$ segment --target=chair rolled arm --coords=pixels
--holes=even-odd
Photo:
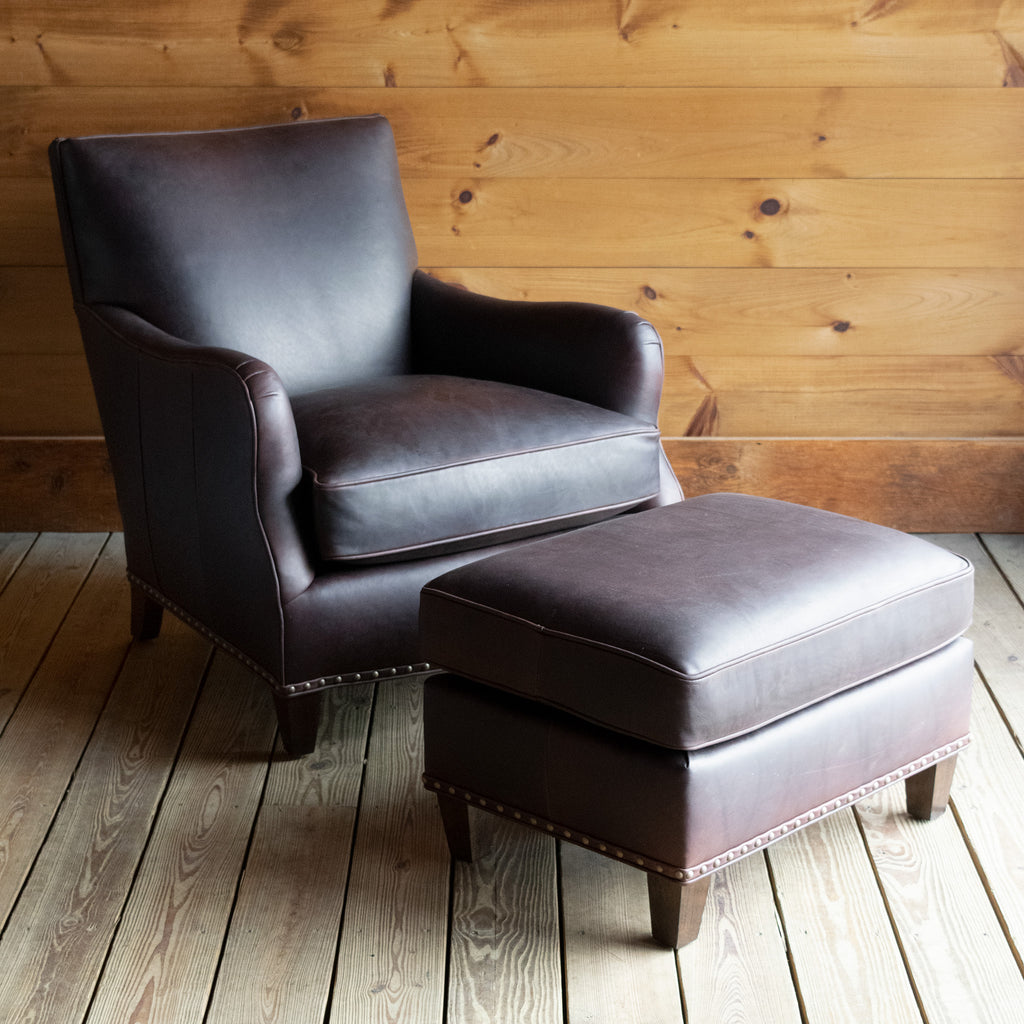
[[[514,301],[485,296],[439,281],[419,269],[414,274],[412,292],[412,347],[414,372],[448,374],[503,381],[567,396],[656,424],[665,363],[661,340],[654,327],[634,313],[590,303]]]
[[[164,592],[177,589],[167,584],[177,571],[204,574],[213,604],[221,601],[219,576],[224,575],[236,600],[246,575],[272,573],[282,602],[306,590],[314,576],[314,568],[303,540],[303,509],[296,507],[303,473],[290,401],[278,374],[267,364],[240,351],[198,345],[170,335],[120,306],[77,306],[78,313],[114,473],[128,542],[132,524],[153,540],[148,566],[157,578],[150,580]],[[190,523],[200,537],[158,536],[172,523]],[[159,552],[180,546],[173,567]],[[202,560],[188,567],[188,553],[202,546]],[[181,515],[183,508],[203,508],[203,516]],[[170,516],[160,501],[172,502],[179,514]],[[137,400],[125,402],[128,387],[136,390]],[[182,403],[188,403],[191,415],[181,416]]]

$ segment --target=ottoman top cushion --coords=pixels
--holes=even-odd
[[[437,667],[544,702],[604,726],[672,749],[696,749],[745,733],[918,658],[953,641],[971,622],[974,571],[966,559],[918,538],[852,518],[775,500],[736,494],[712,494],[537,541],[446,573],[422,589],[420,611],[421,656]]]

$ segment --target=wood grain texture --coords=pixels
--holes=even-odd
[[[870,267],[947,269],[967,266],[997,268],[1024,267],[1024,251],[1014,226],[1024,217],[1024,196],[1015,181],[815,179],[492,179],[465,177],[449,184],[416,178],[403,183],[422,263],[441,266],[537,266]]]
[[[916,980],[928,1024],[984,1023],[1013,1018],[1024,1003],[1024,979],[1004,938],[999,923],[952,814],[947,814],[932,822],[915,822],[905,815],[903,797],[898,787],[889,787],[855,806],[911,971]],[[972,936],[969,945],[960,941],[963,935]]]
[[[683,1013],[674,952],[655,943],[650,934],[650,916],[645,875],[637,869],[567,843],[561,845],[566,999],[569,1009],[567,1024],[621,1024],[625,1022],[657,1021],[661,1024],[683,1023]]]
[[[287,758],[279,746],[267,780],[206,1023],[224,1024],[286,1024],[324,1019],[343,908],[373,694],[372,685],[362,685],[333,690],[325,699],[316,752],[301,758]]]
[[[108,539],[105,535],[93,533],[52,534],[39,538],[25,554],[23,545],[16,545],[15,555],[17,570],[6,583],[0,599],[0,727],[6,725],[49,650],[54,636],[67,614]]]
[[[70,308],[45,149],[54,135],[238,126],[380,111],[394,123],[402,176],[422,263],[444,278],[509,296],[585,299],[638,310],[665,336],[671,363],[663,420],[668,436],[944,438],[955,449],[962,438],[1023,437],[1024,249],[1020,244],[1024,59],[1024,0],[966,0],[953,4],[853,0],[842,6],[776,0],[723,5],[713,0],[581,0],[571,5],[461,0],[209,4],[179,0],[139,8],[116,0],[70,5],[60,0],[9,0],[0,38],[0,304],[0,437],[99,436],[100,428]],[[19,525],[114,527],[108,485],[91,496],[76,491],[73,475],[42,460],[0,484]],[[957,530],[990,515],[983,488],[955,499],[972,521],[935,520]],[[50,518],[33,519],[50,486],[64,479]]]
[[[159,916],[160,902],[131,891],[150,888],[154,850],[179,841],[188,827],[169,827],[198,814],[198,794],[215,791],[229,761],[240,772],[268,773],[261,797],[238,810],[252,828],[265,808],[269,826],[278,808],[320,807],[322,802],[343,801],[361,766],[319,763],[284,767],[271,752],[272,715],[259,684],[250,703],[233,684],[216,700],[225,727],[197,746],[195,737],[213,720],[209,685],[176,759],[182,708],[160,720],[156,707],[166,701],[189,703],[190,694],[167,692],[171,684],[194,686],[206,645],[171,619],[159,641],[129,647],[124,661],[107,664],[111,693],[85,743],[52,827],[41,836],[17,907],[0,941],[0,1020],[21,1020],[20,1006],[40,1011],[35,1020],[84,1024],[69,992],[88,993],[104,983],[94,950],[110,947],[111,964],[145,951],[138,941],[146,906],[163,938],[163,965],[182,982],[182,1002],[193,997],[220,968],[222,944],[241,920],[197,920],[191,900],[180,904],[181,917]],[[798,858],[798,873],[810,896],[821,893],[828,911],[806,923],[809,935],[794,935],[803,892],[781,891],[790,947],[781,932],[763,855],[738,862],[719,873],[700,939],[677,957],[685,1007],[670,963],[666,1014],[650,1013],[651,993],[635,994],[652,980],[645,962],[672,955],[649,941],[643,876],[633,869],[572,849],[583,861],[612,868],[611,883],[584,869],[563,920],[576,922],[586,934],[573,939],[594,954],[596,984],[613,1008],[607,1013],[584,988],[579,1006],[570,997],[553,1021],[607,1019],[619,1024],[664,1023],[713,1024],[758,1021],[822,1024],[807,987],[827,989],[831,973],[866,974],[881,947],[869,930],[841,928],[852,892],[833,891],[847,884],[848,860],[864,842],[842,832],[837,847]],[[975,742],[959,756],[952,812],[927,825],[905,819],[899,786],[889,791],[894,805],[878,809],[884,838],[871,847],[884,866],[878,885],[891,908],[907,955],[887,964],[884,973],[906,971],[921,999],[921,1021],[1015,1021],[1022,997],[1018,932],[1021,892],[1019,861],[1024,805],[1019,798],[1022,755],[1012,727],[979,685],[975,697]],[[980,679],[1020,680],[1021,605],[1008,583],[1024,550],[1021,536],[1005,537],[1014,554],[980,573],[974,635]],[[375,781],[361,802],[357,833],[373,837],[365,848],[376,853],[385,846],[382,821],[414,838],[400,845],[415,855],[429,833],[443,849],[439,824],[420,819],[419,795],[434,803],[409,765],[410,779],[383,794]],[[43,535],[29,542],[52,557],[28,559],[23,538],[0,542],[0,576],[15,561],[7,589],[22,579],[21,594],[43,592],[61,575],[67,539]],[[557,949],[548,964],[510,955],[494,966],[507,993],[529,985],[533,976],[560,977],[564,960]],[[235,860],[236,875],[197,878],[193,900],[222,908],[254,869],[253,855]],[[64,691],[58,692],[20,740],[28,769],[50,747]],[[394,909],[389,899],[379,912],[359,914],[361,949],[394,952]],[[391,730],[382,748],[372,738],[385,715],[371,726],[369,781],[378,773],[372,762],[407,764],[410,729]],[[478,921],[497,924],[496,905],[518,904],[517,936],[531,928],[524,892],[493,900],[490,878],[479,890]],[[264,873],[260,887],[281,930],[295,917],[287,880]],[[443,964],[453,945],[441,911],[441,925],[416,931],[419,957]],[[403,1024],[447,1024],[442,997],[395,1016]],[[79,654],[120,638],[124,619],[102,614]],[[153,792],[165,791],[138,875],[126,869],[138,850]],[[377,868],[386,897],[392,877],[416,868],[389,861]],[[159,1022],[199,1020],[212,1011],[208,1002],[200,1013],[170,1011]],[[827,931],[830,945],[810,955],[800,945]],[[0,784],[17,787],[20,764],[6,766]],[[455,894],[466,922],[476,919],[467,894]],[[770,851],[777,867],[799,835]],[[48,643],[60,647],[62,615],[52,624]],[[397,911],[404,915],[423,898],[416,891]],[[990,569],[1003,596],[988,599]],[[0,821],[19,810],[0,798]],[[966,551],[969,538],[936,538]],[[233,739],[245,731],[264,737],[258,744]],[[396,680],[378,683],[382,693],[407,684]],[[233,814],[232,789],[224,788],[226,814]],[[1002,627],[1010,638],[1004,646],[991,642]],[[309,992],[308,1005],[331,994]],[[494,874],[493,887],[515,884]],[[984,536],[985,549],[995,551],[993,535]],[[66,955],[38,958],[44,948]],[[115,1016],[119,1024],[133,1019],[126,1011]],[[616,975],[623,991],[607,988]],[[495,846],[507,862],[512,851]],[[841,988],[836,1009],[847,1004]],[[801,998],[806,1012],[792,1011]],[[824,1017],[845,1024],[849,1017]]]
[[[0,1015],[4,1020],[83,1021],[96,982],[119,923],[122,908],[147,840],[210,652],[209,645],[178,621],[169,621],[158,645],[133,645],[99,724],[74,775],[70,789],[0,942],[0,962],[19,964],[19,971],[0,974]],[[113,639],[123,637],[120,619],[111,619],[100,628]]]
[[[556,969],[560,955],[560,943],[555,841],[507,820],[486,813],[471,813],[475,860],[457,863],[454,870],[447,1013],[448,1024],[502,1024],[509,1021],[557,1022],[562,1018],[563,996],[561,972]]]
[[[38,437],[82,434],[95,435],[101,433],[101,425],[83,352],[80,347],[77,351],[62,354],[38,353],[0,354],[0,436]]]
[[[199,699],[182,751],[125,909],[123,920],[90,1011],[89,1023],[186,1024],[203,1020],[267,768],[274,735],[274,720],[265,684],[234,660],[217,653]]]
[[[671,348],[689,355],[1013,355],[1024,350],[1024,269],[955,269],[951,270],[846,268],[832,269],[660,267],[428,268],[433,276],[483,294],[512,299],[539,301],[585,301],[634,310],[651,320]],[[0,353],[11,355],[75,355],[76,387],[88,387],[65,271],[62,267],[0,268]],[[23,364],[12,372],[28,373]]]
[[[1024,445],[1018,440],[896,440],[767,438],[763,439],[695,438],[667,441],[664,445],[686,495],[735,490],[819,507],[912,532],[934,532],[948,529],[937,524],[957,522],[964,529],[1011,533],[1024,531],[1024,494],[1018,483],[1024,473]]]
[[[37,538],[37,534],[25,532],[5,532],[0,534],[0,595],[5,588]]]
[[[0,266],[19,265],[43,265],[60,266],[64,261],[51,184],[46,179],[38,177],[25,178],[0,178]]]
[[[1024,196],[1014,180],[868,179],[768,179],[496,178],[462,177],[451,179],[407,179],[403,185],[422,264],[435,266],[752,267],[1024,268],[1024,251],[1014,226],[1024,218]],[[0,179],[0,265],[59,265],[63,260],[50,185],[37,178]]]
[[[1024,787],[1024,761],[1020,747],[1007,732],[997,706],[981,681],[976,679],[972,701],[972,734],[974,741],[967,750],[958,755],[951,796],[954,809],[961,826],[970,837],[971,847],[986,888],[999,908],[1000,921],[1020,960],[1024,951],[1024,838],[1010,818],[1010,808],[1019,803]]]
[[[119,87],[0,86],[6,121],[0,129],[0,177],[48,177],[47,145],[56,135],[217,128],[379,112],[392,121],[402,178],[501,177],[769,178],[834,177],[995,178],[1021,176],[1024,160],[1014,141],[1024,130],[1024,107],[1012,90],[985,88],[901,88],[895,103],[891,88],[784,88],[765,83],[763,88],[537,88],[528,84],[514,88],[338,88],[321,85],[229,87],[179,84],[140,88],[127,94]]]
[[[962,436],[986,437],[1017,436],[1024,433],[1024,392],[1015,355],[1004,363],[997,357],[833,356],[829,357],[683,356],[671,345],[666,353],[665,383],[659,421],[665,437],[689,436],[697,400],[713,397],[719,413],[715,433],[736,437],[792,436],[941,437],[948,428],[951,394],[956,395],[958,425]]]
[[[121,525],[105,443],[98,437],[52,438],[16,438],[0,437],[0,529],[15,531],[30,530],[32,522],[50,524],[42,528],[53,530],[121,530]]]
[[[861,2],[837,7],[778,1],[723,7],[708,0],[683,6],[664,0],[640,0],[624,5],[588,0],[567,7],[547,4],[498,4],[485,0],[468,0],[454,9],[442,0],[381,4],[379,0],[357,0],[342,7],[320,2],[296,10],[274,4],[209,8],[194,0],[178,0],[142,10],[108,0],[99,19],[90,9],[68,8],[55,0],[42,3],[14,0],[5,34],[4,82],[26,84],[163,84],[189,73],[197,84],[233,85],[329,83],[340,86],[514,85],[526,78],[538,85],[754,85],[767,80],[782,85],[917,85],[1000,86],[1012,73],[1024,26],[1019,2],[998,5],[982,0],[952,10]]]
[[[1024,347],[1024,270],[959,268],[954,270],[845,268],[835,269],[658,267],[644,268],[483,268],[428,268],[433,276],[484,294],[526,301],[584,301],[633,310],[652,321],[670,351],[686,356],[839,356],[984,355],[1015,354]]]
[[[31,619],[14,636],[15,645],[38,646],[38,629],[51,632],[46,655],[12,714],[9,709],[21,682],[15,674],[11,679],[12,689],[3,695],[9,716],[0,743],[0,921],[7,918],[59,806],[105,702],[130,641],[126,631],[115,635],[106,626],[109,621],[127,622],[128,594],[122,580],[124,556],[120,537],[113,538],[104,546],[54,639],[52,621]],[[18,592],[9,584],[2,598],[12,601]],[[94,538],[87,537],[88,546],[94,547]]]
[[[394,682],[379,691],[366,769],[366,778],[348,888],[344,924],[339,947],[331,1013],[332,1024],[440,1020],[444,1003],[445,958],[442,939],[448,927],[449,859],[435,798],[422,787],[422,679],[413,678]]]
[[[768,851],[802,1004],[809,1024],[849,1021],[884,1021],[888,1024],[920,1024],[920,1014],[884,904],[852,812],[846,810],[800,831]]]
[[[56,353],[65,355],[82,351],[66,272],[63,267],[2,267],[0,271],[0,355]]]
[[[1021,611],[1021,595],[1024,590],[1024,538],[1016,535],[986,535],[984,546],[976,537],[939,535],[930,537],[933,541],[966,557],[975,567],[975,614],[968,635],[975,644],[976,660],[981,665],[987,687],[1020,744],[1024,748],[1024,615]]]
[[[777,1024],[795,1024],[803,1020],[791,977],[786,940],[778,914],[772,885],[763,855],[747,857],[714,874],[699,938],[677,952],[688,1024],[716,1024],[743,1021],[755,1006],[761,1019]]]

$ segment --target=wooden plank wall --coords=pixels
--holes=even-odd
[[[1016,486],[1024,466],[1024,144],[1024,0],[567,0],[163,0],[156,4],[3,0],[0,26],[0,528],[107,528],[117,523],[98,439],[99,427],[70,306],[44,153],[53,135],[226,126],[378,111],[392,119],[422,264],[444,279],[509,297],[587,299],[634,308],[651,319],[667,343],[667,378],[661,423],[668,451],[686,490],[739,489],[802,500],[915,530],[1024,530],[1024,497]]]

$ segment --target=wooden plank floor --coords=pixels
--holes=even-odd
[[[959,759],[951,812],[929,824],[905,816],[902,789],[895,786],[717,875],[700,939],[676,955],[649,938],[645,882],[640,872],[481,814],[472,815],[477,862],[451,866],[434,804],[420,784],[421,679],[358,686],[333,693],[317,752],[300,760],[282,757],[266,686],[169,616],[159,640],[130,644],[122,540],[118,534],[0,534],[0,1021],[86,1024],[467,1024],[471,1022],[867,1024],[1024,1022],[1024,537],[959,535],[932,538],[971,557],[977,567],[975,741]]]

